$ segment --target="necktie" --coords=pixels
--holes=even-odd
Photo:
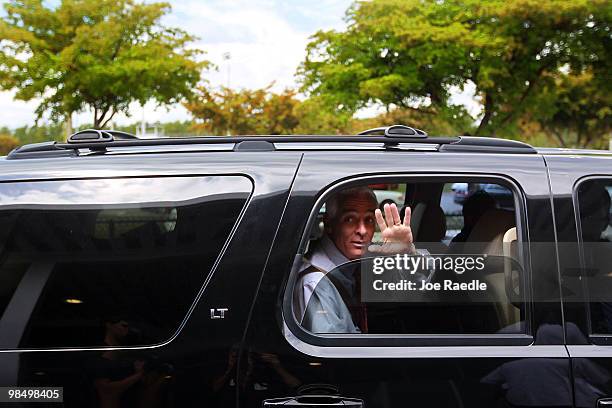
[[[361,330],[362,333],[368,333],[367,308],[366,304],[362,302],[361,283],[361,271],[358,266],[353,273],[355,284],[354,292],[355,294],[354,303],[351,308],[353,312],[354,316],[354,320]]]

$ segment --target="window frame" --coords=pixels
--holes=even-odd
[[[310,232],[317,218],[320,209],[327,199],[338,190],[366,184],[387,183],[434,182],[446,183],[457,182],[497,183],[509,188],[513,194],[518,242],[525,244],[529,242],[525,195],[517,182],[506,175],[497,175],[478,173],[385,173],[347,177],[325,187],[317,193],[315,203],[311,209],[288,278],[282,292],[282,305],[281,316],[284,326],[285,336],[292,344],[299,343],[306,348],[313,347],[332,347],[336,349],[347,347],[361,347],[470,346],[529,346],[533,344],[534,338],[531,325],[533,318],[531,262],[528,250],[521,254],[520,260],[524,269],[525,289],[524,301],[525,305],[525,323],[526,333],[516,334],[315,334],[304,329],[297,320],[293,308],[293,295],[298,276],[298,270],[309,243]],[[525,248],[526,244],[518,247]]]
[[[581,218],[580,201],[579,203],[578,191],[583,184],[592,181],[607,181],[612,186],[612,175],[589,175],[577,179],[572,187],[572,201],[574,209],[575,223],[576,227],[579,258],[579,264],[582,271],[586,270],[586,263]],[[587,287],[583,287],[585,299],[583,303],[586,315],[587,331],[588,340],[594,345],[599,346],[608,346],[612,345],[612,333],[608,334],[597,334],[593,333],[593,329],[591,315],[590,299]]]

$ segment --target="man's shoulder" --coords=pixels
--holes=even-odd
[[[314,281],[318,281],[325,276],[326,272],[322,270],[311,264],[310,263],[307,267],[300,272],[299,278],[303,283]]]

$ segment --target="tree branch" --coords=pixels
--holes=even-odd
[[[567,147],[567,146],[561,134],[553,127],[550,128],[550,133],[556,138],[561,148],[562,147],[564,148]]]
[[[488,92],[485,95],[484,115],[480,123],[478,128],[475,133],[476,136],[479,136],[489,123],[492,115],[493,103],[493,99]]]
[[[106,126],[112,119],[117,112],[115,109],[113,109],[110,116],[109,115],[108,119],[101,124],[101,128],[105,128]]]
[[[100,122],[104,119],[110,108],[110,105],[107,105],[102,111],[100,114],[101,115],[97,118],[95,118],[95,124],[94,124],[96,128],[100,128]]]
[[[529,84],[525,90],[521,95],[518,101],[518,103],[514,104],[514,108],[500,121],[500,125],[505,125],[515,116],[519,109],[518,109],[523,103],[527,98],[532,91],[535,85],[542,77],[542,73],[553,64],[551,58],[545,62],[543,61],[542,65],[538,68],[533,78],[529,82]],[[514,57],[511,58],[514,59]]]
[[[514,108],[500,121],[500,125],[504,125],[508,123],[516,114],[519,110],[519,106],[520,107],[531,92],[535,84],[540,77],[538,76],[529,82],[529,84],[526,89],[519,98],[518,103],[514,104]]]

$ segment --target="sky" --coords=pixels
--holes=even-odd
[[[278,91],[296,86],[294,75],[299,64],[305,58],[305,50],[309,37],[318,30],[341,29],[346,26],[343,17],[352,0],[237,0],[169,0],[173,11],[164,17],[162,23],[167,26],[179,27],[200,38],[191,45],[206,51],[205,58],[217,66],[219,70],[202,73],[204,78],[213,86],[229,86],[233,88],[262,88],[274,83],[273,90]],[[36,102],[13,101],[13,92],[0,92],[0,127],[5,126],[11,128],[34,125]],[[192,118],[181,105],[157,108],[150,102],[144,107],[134,103],[130,108],[131,117],[117,115],[114,120],[118,125],[142,120],[143,115],[147,122],[185,120]],[[92,112],[84,112],[73,116],[73,127],[92,122]],[[456,98],[469,102],[470,96],[457,94]],[[47,4],[58,4],[59,0],[49,0]],[[230,60],[223,59],[225,54],[229,54]]]
[[[351,0],[318,0],[314,3],[307,0],[171,0],[172,12],[164,17],[163,25],[181,28],[200,39],[191,45],[206,51],[205,58],[217,65],[218,71],[204,72],[203,77],[213,86],[229,85],[234,88],[262,88],[274,82],[274,90],[279,91],[288,87],[296,87],[294,75],[298,65],[304,58],[306,45],[310,36],[320,29],[340,29],[345,26],[343,16]],[[35,117],[34,111],[37,105],[35,101],[26,102],[13,100],[14,92],[0,92],[0,127],[5,126],[12,128],[33,124]],[[117,116],[115,122],[119,124],[132,123],[145,117],[148,122],[182,120],[190,119],[188,112],[180,105],[155,109],[154,104],[147,104],[144,109],[137,103],[130,107],[131,117]],[[87,112],[73,116],[74,126],[93,121],[91,113]],[[223,57],[227,52],[231,56],[228,62]]]

